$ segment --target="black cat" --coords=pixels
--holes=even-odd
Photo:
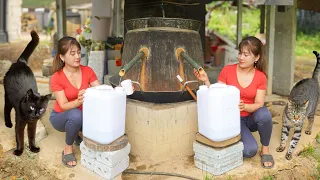
[[[42,116],[45,112],[47,108],[48,102],[51,98],[51,94],[44,96],[39,95],[37,87],[36,80],[32,71],[28,66],[27,63],[30,56],[39,43],[39,38],[38,34],[34,31],[32,31],[31,34],[32,39],[27,46],[19,58],[16,63],[13,63],[4,78],[5,101],[4,112],[5,120],[5,124],[8,128],[12,128],[12,124],[10,114],[13,107],[16,113],[15,114],[16,121],[15,125],[16,143],[16,149],[14,152],[15,155],[19,156],[23,153],[24,147],[24,130],[27,124],[28,125],[27,129],[28,133],[29,144],[29,148],[32,152],[36,153],[40,151],[40,148],[35,146],[35,141],[37,122]]]

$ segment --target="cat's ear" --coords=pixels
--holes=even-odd
[[[43,95],[43,99],[46,101],[49,101],[51,99],[52,95],[53,94],[48,94],[44,96]]]
[[[34,96],[33,91],[32,89],[29,89],[26,94],[24,101],[27,102],[28,101]]]
[[[306,106],[308,106],[309,102],[309,100],[307,100],[302,103]]]

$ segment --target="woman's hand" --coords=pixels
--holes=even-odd
[[[77,103],[79,106],[82,105],[84,97],[85,89],[81,89],[83,90],[80,90],[78,94],[78,98],[76,99]]]
[[[208,81],[208,77],[205,71],[203,74],[200,74],[195,68],[193,72],[196,78],[204,82],[207,82]]]
[[[243,100],[240,100],[240,102],[238,106],[239,106],[240,111],[244,111],[245,107],[245,104]]]

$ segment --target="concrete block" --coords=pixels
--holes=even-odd
[[[225,156],[227,157],[216,159],[218,158],[214,157],[207,156],[203,154],[195,153],[194,159],[197,160],[204,162],[208,165],[212,167],[222,167],[231,163],[235,160],[242,160],[243,158],[243,153],[240,151],[236,152],[232,154],[229,154],[229,156]]]
[[[194,158],[195,164],[198,168],[206,171],[211,173],[215,175],[220,175],[243,164],[243,143],[239,142],[231,146],[224,148],[211,148],[207,146],[194,142],[193,146],[195,154]]]
[[[90,171],[94,171],[94,170],[96,167],[96,160],[93,158],[91,158],[87,156],[83,153],[81,155],[81,165],[90,170]]]
[[[220,175],[233,169],[237,167],[242,165],[243,163],[242,158],[241,160],[237,159],[234,160],[234,162],[230,162],[232,163],[225,165],[227,166],[217,167],[211,166],[206,163],[206,162],[195,159],[195,163],[196,167],[202,170],[210,173],[214,175]]]
[[[80,143],[80,147],[81,155],[84,155],[89,158],[94,159],[96,156],[96,151],[93,150],[85,146],[84,142],[83,141]]]
[[[107,152],[97,152],[96,155],[96,159],[97,161],[106,165],[110,167],[114,167],[115,166],[122,160],[127,156],[129,155],[131,147],[132,146],[128,143],[126,147],[117,151]]]
[[[101,152],[95,151],[89,148],[82,142],[80,145],[81,156],[83,155],[85,156],[84,159],[88,158],[93,160],[104,164],[110,167],[114,167],[116,165],[127,156],[128,156],[130,152],[131,146],[129,143],[125,147],[121,149],[116,151],[106,152]],[[87,162],[92,162],[88,160],[87,160]]]
[[[94,170],[94,172],[106,179],[112,179],[117,176],[117,175],[121,173],[128,168],[129,164],[129,156],[125,156],[127,157],[124,159],[119,163],[113,167],[110,167],[106,165],[99,162],[98,161]]]
[[[243,144],[241,141],[231,146],[229,146],[225,148],[211,148],[207,146],[201,144],[197,142],[194,142],[193,145],[193,149],[195,153],[203,154],[212,158],[216,160],[223,158],[224,158],[238,152],[242,152],[244,147],[243,148]]]

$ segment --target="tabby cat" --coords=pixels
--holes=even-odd
[[[294,128],[294,133],[290,143],[290,145],[285,157],[288,161],[292,158],[292,154],[297,144],[300,139],[303,126],[305,118],[309,119],[308,120],[308,124],[307,128],[305,132],[307,135],[311,135],[312,126],[314,121],[314,117],[318,102],[319,95],[320,61],[320,57],[319,52],[313,51],[317,58],[317,63],[315,68],[313,74],[312,78],[303,79],[296,84],[292,89],[290,93],[289,101],[286,106],[283,113],[283,121],[281,141],[280,146],[276,150],[280,152],[284,151],[286,146],[286,142],[288,138],[289,132],[291,128]]]
[[[24,130],[27,124],[28,125],[27,130],[28,132],[29,148],[32,152],[36,153],[40,151],[40,148],[35,146],[35,141],[37,122],[42,116],[45,112],[49,101],[51,97],[51,94],[44,96],[39,95],[37,87],[36,80],[32,71],[28,66],[27,63],[30,56],[39,43],[39,38],[38,34],[34,31],[32,31],[31,34],[32,39],[24,50],[19,58],[16,63],[13,63],[8,71],[5,75],[4,80],[5,100],[4,113],[5,121],[5,125],[9,128],[13,127],[12,123],[10,113],[13,107],[15,111],[15,121],[16,149],[14,152],[15,155],[19,156],[23,153],[24,145]]]

